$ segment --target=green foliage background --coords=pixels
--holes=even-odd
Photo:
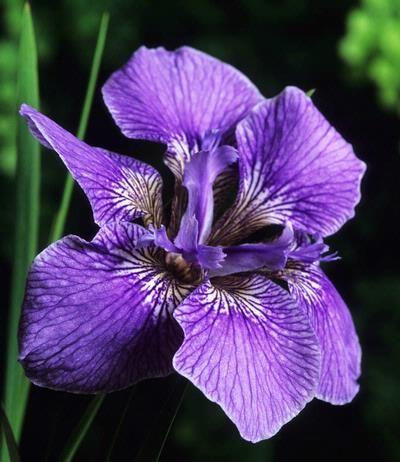
[[[400,0],[362,0],[360,6],[351,11],[347,20],[347,33],[340,44],[340,53],[353,72],[356,78],[372,80],[377,86],[379,99],[383,105],[400,113],[400,77],[399,73],[400,59]]]

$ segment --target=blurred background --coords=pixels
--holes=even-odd
[[[113,123],[101,99],[100,87],[112,71],[121,66],[139,45],[162,46],[172,49],[184,44],[198,48],[238,67],[270,98],[287,85],[295,85],[305,90],[317,89],[312,99],[325,116],[354,147],[355,151],[369,166],[363,185],[363,198],[356,215],[329,243],[343,258],[325,268],[352,310],[363,349],[363,370],[360,393],[351,405],[337,407],[315,400],[272,440],[255,445],[242,441],[234,427],[219,409],[190,385],[162,455],[161,461],[212,461],[280,462],[294,459],[312,461],[400,460],[400,340],[400,272],[398,247],[400,187],[399,179],[400,101],[400,0],[279,0],[232,0],[228,1],[190,0],[147,1],[142,0],[56,0],[33,0],[32,7],[39,49],[41,109],[67,129],[76,131],[101,14],[106,9],[112,16],[96,95],[86,140],[91,144],[138,157],[167,173],[161,162],[162,147],[124,139]],[[15,65],[22,1],[1,0],[0,71],[0,210],[1,352],[5,343],[4,334],[9,296],[13,228],[14,120]],[[174,377],[140,384],[133,393],[129,390],[108,396],[75,460],[104,461],[114,442],[111,460],[132,460],[139,443],[147,435],[157,418],[157,410],[171,387]],[[54,460],[69,433],[88,403],[88,398],[33,387],[21,447],[22,459],[31,461]],[[41,243],[45,246],[51,221],[60,199],[65,170],[54,153],[42,150],[42,192]],[[88,203],[80,190],[76,189],[66,231],[90,239],[95,232]],[[121,429],[117,437],[113,436],[117,425]]]

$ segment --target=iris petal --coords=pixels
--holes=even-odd
[[[54,389],[85,393],[107,392],[123,388],[145,378],[164,376],[172,372],[172,357],[182,341],[181,332],[171,313],[175,307],[191,290],[191,286],[177,283],[170,275],[165,272],[156,249],[136,249],[136,243],[145,230],[137,225],[125,223],[103,227],[91,244],[75,236],[69,236],[54,244],[41,253],[35,260],[29,274],[19,334],[20,350],[20,360],[28,377],[36,384]]]
[[[54,122],[36,110],[26,105],[22,105],[21,113],[27,120],[32,133],[41,143],[57,152],[73,176],[85,192],[91,204],[96,223],[101,226],[111,221],[127,221],[142,217],[148,223],[161,224],[162,216],[162,201],[161,197],[162,181],[160,176],[156,170],[149,166],[132,158],[90,146],[69,133]]]
[[[287,256],[292,245],[294,234],[291,225],[285,227],[281,235],[273,241],[265,243],[245,244],[236,246],[222,247],[225,257],[218,267],[209,273],[210,277],[230,275],[235,273],[252,271],[263,268],[272,271],[282,270],[285,266],[287,260]]]
[[[342,404],[350,402],[358,392],[359,388],[357,381],[360,375],[361,350],[351,315],[345,303],[333,285],[319,267],[315,265],[310,265],[301,270],[293,270],[287,273],[289,288],[299,305],[309,317],[319,342],[321,353],[321,374],[316,397],[334,404]]]
[[[350,218],[354,215],[354,208],[360,198],[360,184],[366,165],[355,156],[352,148],[325,119],[305,93],[295,87],[288,87],[278,96],[259,104],[246,119],[239,124],[236,131],[239,155],[240,190],[236,203],[217,224],[211,239],[212,243],[228,245],[267,224],[281,224],[290,220],[294,226],[309,233],[317,233],[323,236],[333,234]]]
[[[272,436],[286,423],[290,420],[313,398],[319,374],[319,351],[316,339],[306,315],[297,306],[286,291],[263,276],[250,276],[246,278],[232,277],[219,279],[218,287],[206,282],[198,288],[175,310],[174,315],[184,331],[185,340],[173,359],[175,369],[194,383],[210,399],[218,403],[237,426],[243,438],[255,442]]]
[[[104,99],[117,124],[126,136],[136,139],[145,139],[164,143],[168,145],[167,163],[178,177],[182,176],[184,164],[189,159],[191,151],[199,151],[203,140],[211,132],[216,130],[223,134],[232,131],[236,125],[262,98],[255,86],[238,70],[206,54],[189,47],[183,47],[173,51],[168,51],[163,48],[149,49],[141,47],[123,68],[113,74],[103,88]]]

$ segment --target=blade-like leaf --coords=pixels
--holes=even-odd
[[[30,264],[37,251],[37,242],[39,219],[40,152],[38,143],[31,135],[25,123],[21,117],[17,116],[17,137],[16,146],[17,166],[15,182],[16,186],[14,263],[13,267],[10,310],[7,331],[8,342],[7,347],[5,382],[5,410],[17,441],[19,440],[26,407],[29,385],[17,360],[17,332],[21,306],[24,292],[26,275]],[[29,5],[27,3],[23,10],[21,25],[21,32],[17,71],[17,109],[23,101],[38,108],[39,102],[37,56],[33,24]],[[3,460],[8,460],[3,448],[2,452]]]
[[[2,405],[0,403],[0,436],[4,435],[4,437],[8,451],[8,455],[11,462],[20,462],[18,447],[16,442],[14,436],[11,426],[5,413]]]
[[[90,73],[89,82],[81,115],[78,132],[78,136],[82,138],[86,130],[99,70],[101,60],[104,48],[108,25],[109,15],[104,12],[101,21],[94,56]],[[79,446],[98,410],[102,401],[102,397],[96,397],[91,404],[82,419],[79,426],[71,438],[69,447],[70,447],[71,458]],[[62,200],[55,224],[52,240],[54,240],[61,236],[63,230],[72,192],[73,184],[72,178],[70,176],[66,182]],[[18,279],[21,283],[21,287],[20,298],[15,301],[14,305],[18,307],[18,311],[14,317],[14,334],[10,335],[10,339],[14,339],[15,343],[13,355],[15,358],[17,353],[16,336],[19,314],[19,310],[22,300],[27,269],[36,252],[36,245],[31,254],[22,277]],[[23,416],[26,404],[26,398],[29,387],[29,382],[24,379],[20,369],[19,374],[23,379],[22,386],[11,387],[20,398],[25,397],[21,402],[19,414]],[[23,95],[18,100],[18,108],[21,102],[27,102],[35,107],[39,106],[38,101]],[[28,131],[24,122],[19,120],[18,122],[21,128],[25,130],[26,139],[34,143],[38,150],[38,145]],[[26,33],[33,29],[26,26],[26,18],[22,25],[23,32]],[[18,427],[19,435],[22,423],[22,419],[20,417]],[[28,5],[24,11],[24,15],[30,14]],[[32,58],[37,56],[33,52],[28,55]],[[21,38],[21,48],[24,42],[23,38]],[[25,59],[25,64],[31,61]],[[22,393],[19,389],[23,387]],[[37,229],[34,235],[37,236]],[[4,458],[7,455],[3,452]],[[36,199],[36,204],[38,204],[38,199]]]
[[[82,139],[85,135],[97,80],[101,61],[104,49],[108,26],[109,20],[109,13],[103,13],[100,24],[96,46],[94,55],[84,104],[82,110],[80,121],[77,133],[78,138]],[[60,206],[54,221],[50,237],[50,243],[55,241],[60,238],[63,232],[69,207],[71,201],[74,183],[72,176],[68,173],[65,183],[64,189]]]
[[[311,89],[306,92],[307,96],[309,96],[311,98],[314,94],[316,90],[314,87],[313,89]]]
[[[102,403],[104,399],[105,395],[96,395],[91,401],[88,406],[85,412],[81,418],[78,424],[72,433],[66,445],[60,458],[60,462],[68,462],[72,461],[80,445],[87,433]]]

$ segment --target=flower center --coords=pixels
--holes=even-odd
[[[293,231],[291,226],[281,226],[281,233],[270,242],[232,246],[208,245],[207,241],[210,234],[213,222],[214,193],[213,189],[214,181],[220,173],[237,159],[237,153],[232,147],[224,146],[206,151],[200,151],[192,155],[191,159],[185,165],[183,184],[187,188],[188,200],[187,207],[180,221],[179,230],[175,237],[171,239],[164,226],[157,228],[149,226],[148,231],[140,239],[139,246],[155,245],[165,250],[165,264],[169,272],[177,279],[183,282],[193,284],[200,283],[204,277],[213,277],[253,271],[265,267],[273,271],[283,269],[286,263],[288,250],[291,246],[293,238]]]
[[[165,258],[165,263],[168,271],[172,273],[175,278],[183,282],[193,284],[201,282],[203,277],[203,273],[200,266],[186,261],[182,255],[178,253],[172,252],[167,252]]]

